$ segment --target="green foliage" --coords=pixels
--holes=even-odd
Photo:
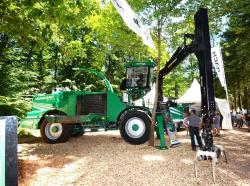
[[[19,97],[13,98],[8,97],[0,96],[0,116],[7,116],[14,115],[20,117],[24,117],[26,114],[31,108],[31,100],[29,99],[24,99]]]
[[[28,105],[21,105],[26,102],[20,98],[42,92],[46,92],[62,85],[68,78],[71,87],[77,87],[83,90],[104,90],[103,83],[97,78],[88,73],[82,74],[75,73],[72,69],[74,67],[84,67],[91,68],[103,71],[110,81],[117,88],[124,76],[124,63],[129,60],[134,59],[147,59],[149,56],[146,48],[138,37],[124,25],[123,21],[111,4],[101,6],[99,0],[71,1],[66,0],[58,1],[24,1],[20,0],[16,1],[7,0],[3,3],[0,3],[0,68],[0,75],[1,115],[17,115],[21,118],[28,109]]]
[[[20,128],[19,126],[18,131],[18,138],[27,137],[31,137],[32,135],[27,129],[23,128]]]
[[[250,80],[249,82],[250,66],[249,62],[250,60],[250,4],[245,1],[241,0],[236,2],[232,1],[228,2],[228,7],[226,10],[226,12],[229,17],[229,22],[227,30],[223,34],[223,55],[225,62],[225,70],[230,94],[234,101],[236,101],[236,97],[242,97],[242,100],[238,100],[237,106],[235,105],[232,106],[248,108],[250,107],[249,95]]]

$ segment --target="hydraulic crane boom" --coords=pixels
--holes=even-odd
[[[162,89],[163,81],[164,77],[169,73],[178,65],[190,54],[192,53],[192,46],[183,44],[185,45],[181,47],[178,47],[174,54],[173,55],[170,59],[165,65],[163,69],[160,70],[159,75],[159,84],[158,88],[159,92],[159,96],[158,100],[161,101],[163,101],[163,93]]]
[[[163,93],[162,89],[163,81],[164,77],[170,72],[186,58],[190,54],[194,53],[198,60],[198,64],[200,73],[201,95],[201,100],[202,120],[204,124],[203,132],[203,136],[205,141],[205,145],[204,150],[208,151],[212,151],[213,144],[213,140],[211,131],[212,119],[212,114],[215,110],[215,103],[213,83],[213,78],[211,56],[211,49],[209,33],[208,18],[207,9],[202,8],[194,15],[195,25],[195,29],[194,34],[184,34],[184,44],[182,47],[178,47],[174,54],[170,59],[160,71],[159,76],[159,81],[158,88],[159,95],[158,100],[161,101],[163,100]],[[186,39],[189,38],[192,40],[190,44],[186,45]]]

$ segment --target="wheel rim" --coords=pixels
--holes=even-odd
[[[133,117],[131,118],[126,122],[125,127],[126,132],[129,137],[135,138],[139,138],[143,136],[146,130],[146,128],[145,124],[143,120],[137,117]]]
[[[45,127],[45,133],[48,138],[52,140],[54,140],[60,137],[62,133],[63,129],[63,127],[61,123],[54,123],[50,124],[48,123]]]

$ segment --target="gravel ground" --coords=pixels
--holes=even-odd
[[[211,167],[210,161],[203,161],[199,163],[199,168],[198,179],[195,178],[193,161],[196,153],[191,151],[190,140],[189,136],[186,136],[186,131],[179,132],[178,137],[181,142],[181,146],[165,150],[159,150],[155,148],[149,147],[147,143],[142,145],[131,145],[123,141],[120,136],[118,131],[100,132],[85,133],[84,136],[77,138],[72,138],[67,142],[63,144],[56,144],[52,145],[43,143],[38,133],[34,138],[27,140],[21,140],[18,146],[19,180],[19,185],[24,186],[30,185],[34,186],[63,185],[120,185],[182,185],[249,185],[250,181],[250,153],[249,144],[250,134],[245,128],[228,131],[222,131],[221,137],[216,137],[214,143],[224,145],[228,154],[229,163],[227,164],[222,156],[216,168],[216,183],[214,184],[212,180]],[[156,145],[160,142],[156,140]]]

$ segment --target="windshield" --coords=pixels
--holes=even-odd
[[[127,68],[127,85],[125,85],[129,88],[142,88],[147,86],[148,67],[129,67],[131,68]]]

